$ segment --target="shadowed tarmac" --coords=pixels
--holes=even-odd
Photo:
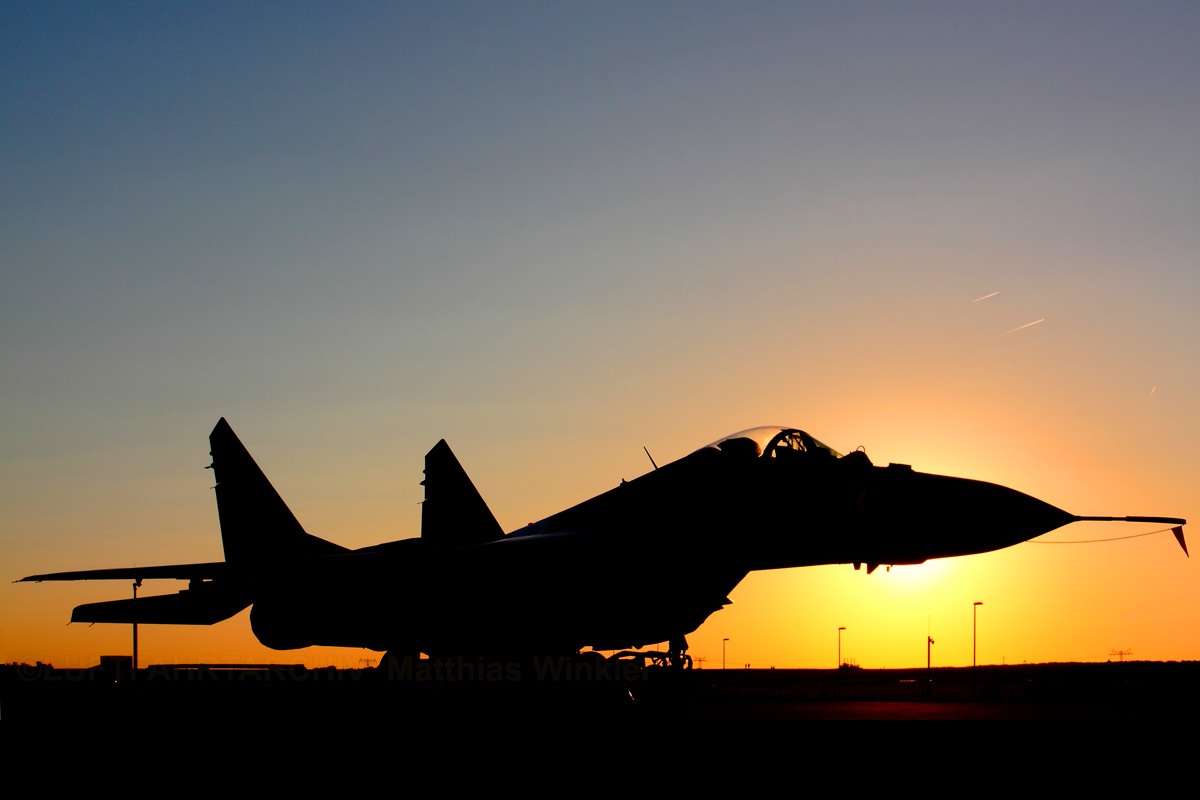
[[[7,665],[0,667],[0,714],[5,722],[68,723],[101,719],[135,721],[186,719],[201,721],[289,724],[368,722],[379,719],[500,721],[518,716],[528,719],[618,721],[690,721],[914,719],[1109,720],[1176,719],[1200,709],[1200,665],[1196,662],[1151,662],[1023,665],[932,670],[721,670],[606,672],[529,670],[518,680],[519,666],[469,679],[449,668],[398,672],[390,678],[381,670],[308,669],[297,665],[176,665],[145,668],[132,681],[119,659],[90,670],[58,670],[46,665]]]

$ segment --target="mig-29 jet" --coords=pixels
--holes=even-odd
[[[843,455],[798,428],[764,427],[738,432],[573,507],[506,534],[443,439],[426,455],[421,537],[351,550],[306,532],[223,418],[209,435],[225,561],[31,575],[23,581],[114,579],[174,579],[190,581],[180,593],[80,605],[72,614],[72,622],[214,624],[253,606],[250,617],[255,636],[267,647],[284,650],[316,645],[371,648],[398,656],[527,656],[573,654],[583,649],[620,650],[669,641],[665,663],[690,665],[685,637],[730,601],[729,594],[750,571],[827,564],[905,565],[1002,549],[1079,520],[1122,520],[1182,526],[1186,520],[1163,517],[1086,517],[1074,515],[1015,490],[974,480],[916,472],[908,465],[874,466],[862,450]]]

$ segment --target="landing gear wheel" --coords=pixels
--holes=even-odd
[[[667,661],[672,668],[679,670],[689,670],[693,667],[692,658],[686,654],[687,646],[686,637],[680,636],[677,638],[672,638],[669,643],[669,653]]]

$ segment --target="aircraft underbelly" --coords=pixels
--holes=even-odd
[[[407,554],[389,560],[344,558],[344,568],[332,573],[325,562],[321,581],[315,581],[300,564],[292,573],[278,576],[273,590],[251,611],[255,633],[265,645],[287,649],[312,645],[360,646],[383,650],[401,647],[428,653],[500,651],[512,648],[564,652],[611,642],[614,648],[657,642],[689,633],[726,602],[726,596],[746,572],[731,569],[725,559],[668,548],[647,547],[644,541],[631,553],[639,533],[608,531],[590,535]]]

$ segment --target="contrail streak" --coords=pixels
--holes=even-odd
[[[1026,324],[1010,330],[1000,335],[1006,335],[1032,326],[1043,322],[1045,318],[1043,318]]]
[[[1001,292],[997,291],[972,300],[971,302],[974,303],[993,297],[999,294]]]

